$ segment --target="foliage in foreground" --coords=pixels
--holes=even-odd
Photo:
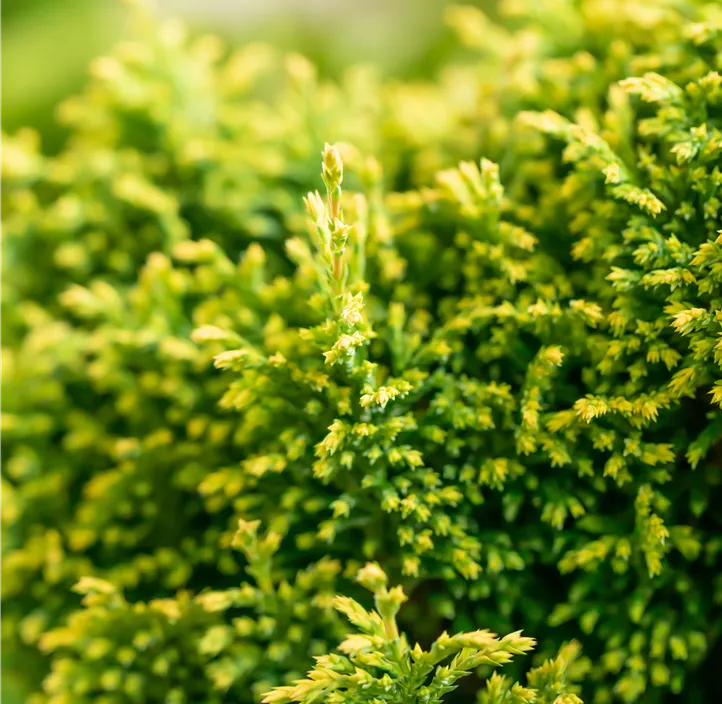
[[[316,665],[303,680],[275,689],[264,697],[263,704],[309,704],[320,701],[338,704],[345,702],[408,702],[412,704],[438,704],[445,695],[458,687],[457,682],[482,666],[494,667],[506,664],[516,655],[523,655],[534,647],[535,641],[516,632],[500,638],[486,629],[449,636],[445,631],[426,651],[417,643],[412,650],[405,635],[399,632],[396,616],[406,597],[401,587],[387,588],[387,577],[376,563],[369,563],[358,573],[357,580],[373,593],[376,609],[370,612],[355,600],[347,597],[336,597],[335,606],[360,632],[347,635],[338,648],[344,654],[317,657]],[[573,643],[565,647],[553,661],[548,661],[528,673],[528,688],[512,682],[502,675],[493,674],[480,696],[481,704],[521,704],[528,702],[563,704],[583,704],[567,685],[567,670],[578,654],[578,647]]]
[[[51,666],[38,702],[256,702],[267,689],[296,679],[344,633],[331,595],[352,592],[351,579],[366,560],[377,560],[412,595],[402,620],[413,639],[428,643],[448,626],[467,631],[481,622],[502,633],[520,625],[540,639],[540,657],[553,657],[562,643],[579,636],[585,644],[586,701],[662,702],[680,691],[688,703],[713,701],[722,616],[720,456],[722,433],[722,224],[722,10],[718,4],[685,0],[502,2],[502,25],[468,8],[455,8],[448,18],[478,55],[472,63],[450,66],[431,84],[395,85],[359,68],[337,85],[321,82],[308,62],[253,46],[228,55],[213,37],[187,41],[180,27],[138,14],[138,38],[94,65],[90,88],[60,110],[73,135],[59,157],[45,158],[29,131],[6,139],[3,152],[4,292],[3,638],[30,665]],[[318,152],[325,139],[339,144],[323,150],[323,195],[318,194]],[[79,580],[89,608],[81,609],[71,588]]]

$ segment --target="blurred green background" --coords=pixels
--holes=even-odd
[[[300,52],[315,61],[326,75],[335,75],[352,63],[373,62],[395,76],[428,75],[449,46],[449,35],[443,24],[443,9],[452,0],[154,0],[161,14],[184,18],[195,31],[220,33],[231,45],[260,40]],[[105,52],[127,31],[122,0],[2,0],[2,128],[9,133],[27,125],[41,130],[45,150],[55,151],[62,140],[62,134],[54,122],[54,111],[59,101],[78,90],[85,80],[90,59]],[[471,4],[491,5],[493,0],[477,2]]]

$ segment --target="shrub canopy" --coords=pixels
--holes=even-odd
[[[413,642],[432,643],[446,629],[472,632],[482,624],[504,634],[522,627],[539,640],[538,658],[550,658],[523,688],[495,675],[479,693],[480,702],[577,702],[576,679],[587,702],[713,701],[722,624],[722,463],[722,6],[698,0],[504,0],[494,23],[474,8],[451,8],[447,17],[467,49],[430,82],[399,84],[359,67],[334,84],[320,78],[306,60],[254,45],[229,53],[214,37],[188,38],[181,26],[136,9],[136,37],[93,65],[88,89],[59,110],[71,137],[58,157],[46,157],[31,130],[6,138],[2,157],[4,286],[3,637],[37,691],[33,702],[256,702],[273,687],[290,685],[323,656],[310,678],[350,676],[355,663],[379,682],[383,671],[421,704],[448,691],[404,680]],[[400,617],[411,641],[353,619],[367,641],[325,657],[348,629],[333,607],[335,592],[358,595],[352,577],[371,559],[404,585],[411,599]],[[363,677],[327,701],[387,701]],[[321,702],[298,685],[268,701]],[[487,661],[459,655],[472,671]]]

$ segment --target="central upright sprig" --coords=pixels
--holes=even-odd
[[[343,180],[343,162],[337,148],[326,143],[324,146],[322,166],[322,178],[326,187],[329,209],[332,221],[339,218],[341,213],[340,209],[341,187]]]
[[[319,254],[327,269],[327,274],[330,284],[333,311],[337,313],[340,309],[340,298],[344,292],[347,275],[344,256],[351,226],[345,221],[341,206],[343,174],[343,163],[338,149],[326,143],[322,155],[322,176],[326,189],[326,200],[325,204],[318,192],[309,193],[304,200],[308,212],[312,219],[311,236]]]
[[[326,363],[332,366],[343,361],[350,371],[358,361],[356,354],[357,349],[367,344],[372,334],[371,329],[364,317],[363,283],[360,279],[363,268],[365,231],[364,219],[366,211],[365,200],[361,194],[356,194],[351,202],[355,220],[353,225],[346,222],[341,206],[343,174],[343,163],[338,148],[327,143],[322,153],[322,177],[326,190],[325,201],[317,191],[309,193],[303,200],[311,219],[309,234],[315,249],[314,253],[296,239],[288,243],[297,263],[304,263],[314,269],[319,280],[321,293],[329,308],[325,322],[317,331],[317,341],[328,347],[324,354]],[[346,248],[351,232],[354,236],[356,244],[350,276]],[[349,285],[349,278],[354,278],[355,293]]]

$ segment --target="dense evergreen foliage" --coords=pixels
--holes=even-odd
[[[136,38],[96,62],[86,93],[62,105],[60,118],[70,131],[67,148],[47,158],[32,131],[3,140],[3,642],[20,660],[42,703],[439,702],[465,673],[487,675],[538,640],[527,685],[512,684],[528,666],[520,657],[482,683],[474,676],[446,699],[477,696],[482,704],[709,703],[720,693],[714,670],[722,629],[722,5],[701,0],[504,0],[494,22],[472,8],[454,7],[447,16],[466,48],[430,83],[399,84],[355,68],[338,84],[321,80],[307,60],[255,45],[228,53],[214,37],[188,38],[176,22],[162,23],[136,8]],[[333,604],[361,631],[328,655],[349,630]],[[366,611],[358,580],[376,595],[376,611]]]

